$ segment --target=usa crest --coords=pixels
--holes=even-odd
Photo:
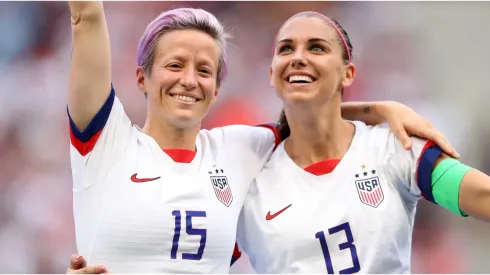
[[[227,177],[224,174],[224,170],[222,169],[214,169],[216,170],[209,171],[211,183],[213,187],[216,196],[218,200],[228,207],[230,206],[233,200],[233,194],[232,194],[230,186],[229,186]]]
[[[372,207],[377,208],[381,203],[384,199],[384,194],[381,185],[380,180],[375,169],[366,169],[366,165],[361,165],[362,171],[363,172],[355,174],[355,183],[358,194],[361,202]]]

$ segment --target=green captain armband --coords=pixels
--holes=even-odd
[[[472,168],[459,162],[458,160],[450,158],[442,161],[436,166],[432,173],[431,182],[433,196],[436,203],[453,212],[466,218],[468,215],[459,209],[459,193],[461,182],[465,174]]]

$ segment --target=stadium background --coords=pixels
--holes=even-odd
[[[217,14],[234,36],[230,50],[230,76],[222,88],[220,98],[204,124],[206,128],[234,123],[254,124],[277,119],[281,105],[270,88],[268,78],[272,41],[281,23],[295,12],[313,10],[325,13],[338,19],[348,32],[354,45],[354,61],[358,68],[355,85],[346,92],[345,100],[396,100],[407,104],[428,118],[447,135],[467,163],[490,174],[490,144],[487,114],[490,64],[490,39],[487,28],[490,23],[490,2],[390,2],[198,2],[112,2],[105,5],[113,52],[113,83],[133,123],[142,125],[145,115],[145,100],[135,85],[135,64],[137,43],[146,25],[161,11],[180,6],[201,7]],[[70,23],[68,5],[63,2],[0,2],[0,273],[61,273],[65,271],[70,255],[76,251],[74,236],[66,97],[70,50]],[[413,272],[430,273],[464,273],[489,271],[488,250],[490,243],[489,226],[476,220],[459,218],[446,211],[423,202],[419,208],[414,236]],[[249,272],[246,262],[241,262],[232,271]]]

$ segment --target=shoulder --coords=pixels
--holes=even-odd
[[[210,130],[201,130],[201,134],[210,140],[214,141],[218,141],[228,143],[249,145],[268,144],[273,145],[276,139],[274,129],[260,126],[238,125],[231,125],[222,127],[214,128]]]
[[[221,127],[215,129],[219,129],[224,133],[230,135],[246,135],[260,137],[274,137],[275,127],[274,125],[264,124],[262,125],[253,126],[245,125],[232,125]]]
[[[427,150],[428,149],[434,147],[434,143],[428,140],[416,137],[411,137],[412,145],[410,149],[406,149],[401,142],[387,126],[383,125],[366,126],[357,145],[359,149],[357,152],[359,157],[365,159],[368,155],[372,163],[390,175],[391,179],[408,184],[411,182],[418,168],[421,157],[425,155],[424,152],[429,152],[430,155],[437,154],[439,149]]]
[[[370,148],[374,150],[373,153],[378,156],[381,154],[385,155],[389,153],[404,154],[411,151],[414,152],[420,151],[427,144],[428,140],[416,137],[411,137],[412,143],[412,150],[406,150],[401,142],[390,129],[387,125],[382,125],[368,126],[361,122],[354,122],[354,123],[358,129],[356,129],[356,134],[359,133],[360,142],[364,148]]]
[[[373,126],[369,125],[359,121],[352,121],[356,127],[356,135],[360,136],[364,143],[368,142],[374,145],[378,145],[387,142],[393,134],[387,126],[382,124]]]

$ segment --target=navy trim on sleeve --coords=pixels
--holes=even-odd
[[[101,130],[105,127],[111,111],[114,102],[115,96],[115,90],[111,85],[111,91],[105,103],[104,104],[91,121],[86,128],[82,131],[79,130],[74,123],[69,113],[68,106],[67,111],[72,132],[73,136],[78,140],[84,143],[88,141]]]
[[[442,151],[440,147],[435,144],[425,149],[420,157],[417,172],[417,184],[423,195],[429,202],[435,203],[434,197],[432,191],[432,173],[434,165],[439,156],[441,155]]]

